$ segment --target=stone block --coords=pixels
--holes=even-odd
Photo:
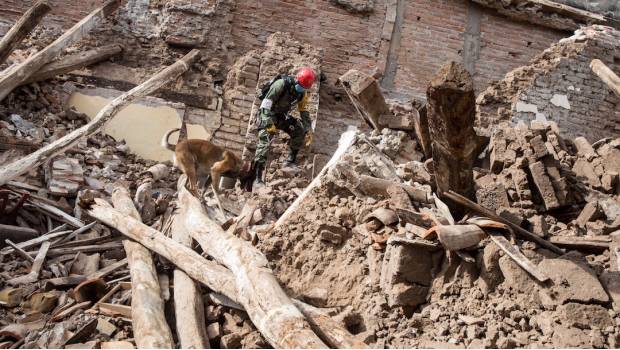
[[[572,169],[579,179],[587,183],[592,187],[597,188],[601,188],[601,183],[592,166],[588,161],[582,158],[578,158],[575,162]]]
[[[540,159],[549,154],[544,140],[543,141],[542,136],[538,135],[530,140],[530,144],[534,155],[536,159]]]
[[[574,221],[576,225],[582,228],[585,228],[586,223],[597,219],[601,216],[601,212],[598,207],[598,202],[592,201],[586,204],[575,221]]]
[[[578,153],[578,155],[584,158],[589,161],[590,161],[596,157],[597,155],[596,151],[594,149],[585,137],[578,137],[574,139],[574,143],[577,149]]]
[[[604,329],[610,326],[614,326],[612,320],[607,310],[599,305],[587,305],[576,303],[569,303],[557,307],[557,313],[561,323],[566,326],[584,329],[590,329],[594,327],[600,329]]]
[[[403,305],[412,306],[416,306],[425,302],[428,293],[432,278],[433,260],[431,252],[424,248],[407,244],[387,244],[385,253],[381,269],[380,284],[387,296],[389,306]]]
[[[486,208],[491,208],[496,210],[502,207],[509,207],[510,205],[505,187],[504,185],[498,182],[495,182],[490,184],[483,187],[478,188],[476,192],[476,198],[478,203]]]
[[[596,273],[580,257],[570,254],[566,254],[556,259],[545,259],[538,264],[539,269],[546,272],[553,282],[552,286],[540,290],[540,297],[544,304],[549,305],[561,305],[568,302],[589,303],[595,303],[604,304],[609,302],[609,297],[603,288],[597,277]]]
[[[532,178],[539,193],[543,201],[545,208],[548,210],[554,209],[559,207],[560,203],[556,196],[555,191],[553,185],[551,181],[547,175],[543,163],[539,161],[530,165],[529,167]]]

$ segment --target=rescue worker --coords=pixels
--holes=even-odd
[[[289,153],[284,166],[290,166],[295,164],[298,152],[304,144],[310,145],[312,141],[311,119],[308,109],[309,94],[307,92],[312,86],[316,78],[315,73],[310,67],[304,67],[299,70],[295,77],[289,75],[283,76],[272,82],[260,105],[258,131],[258,140],[254,160],[256,186],[264,185],[262,177],[271,141],[278,130],[283,131],[289,135]],[[300,120],[289,115],[289,111],[293,108],[296,103],[301,119]]]

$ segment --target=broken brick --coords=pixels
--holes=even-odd
[[[549,210],[557,208],[561,205],[557,198],[555,192],[553,185],[546,173],[543,163],[539,161],[529,166],[530,171],[534,182],[542,199],[546,209]]]

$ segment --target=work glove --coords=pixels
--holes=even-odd
[[[277,130],[277,129],[275,125],[276,124],[272,124],[265,128],[265,130],[271,135],[272,135],[276,134]]]
[[[305,135],[304,139],[304,143],[306,147],[308,147],[312,144],[313,140],[313,132],[312,130],[308,130]]]

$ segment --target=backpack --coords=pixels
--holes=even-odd
[[[261,86],[259,94],[257,96],[259,100],[260,101],[264,99],[269,91],[270,88],[273,83],[279,79],[284,79],[286,84],[290,84],[290,79],[287,79],[288,75],[286,74],[277,74],[277,75],[272,78],[272,79],[265,83]]]

